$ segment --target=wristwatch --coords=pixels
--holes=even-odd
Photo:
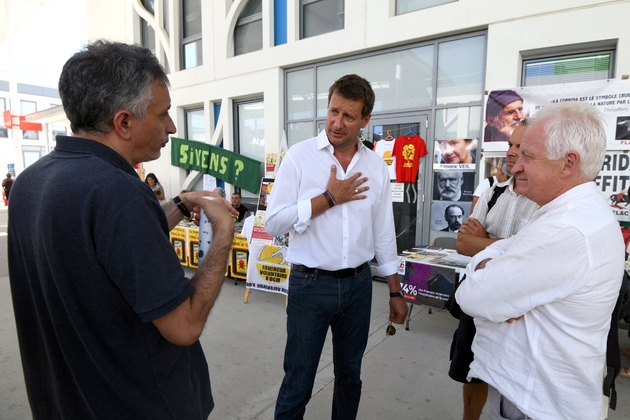
[[[185,205],[181,200],[179,196],[175,196],[174,198],[173,196],[173,200],[181,212],[182,212],[185,217],[189,218],[191,217],[191,213],[190,212]]]
[[[401,290],[397,292],[389,292],[390,298],[404,297],[404,293],[403,290]]]

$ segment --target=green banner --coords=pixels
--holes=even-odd
[[[200,142],[171,137],[171,164],[181,168],[199,171],[204,174],[208,174],[253,193],[257,194],[260,186],[262,172],[261,167],[263,163],[219,147]]]

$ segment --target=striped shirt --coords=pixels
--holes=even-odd
[[[490,238],[507,238],[519,232],[527,223],[533,214],[539,207],[538,205],[524,196],[518,195],[513,191],[513,176],[508,181],[501,183],[495,183],[492,188],[487,189],[480,197],[470,217],[476,218],[484,227]],[[508,187],[499,197],[489,213],[488,211],[488,203],[494,194],[495,188],[504,186],[508,184]]]

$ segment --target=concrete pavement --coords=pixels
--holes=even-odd
[[[426,308],[414,306],[409,331],[400,326],[395,336],[386,337],[385,328],[388,323],[388,290],[384,283],[374,281],[374,293],[369,342],[363,362],[363,393],[358,418],[367,420],[398,419],[456,420],[461,418],[461,385],[447,378],[449,350],[452,334],[458,322],[447,313],[434,311],[430,314]],[[282,364],[285,339],[285,296],[252,290],[247,305],[243,303],[245,288],[242,280],[235,285],[233,279],[226,279],[220,297],[213,309],[201,340],[208,360],[216,406],[209,419],[242,420],[272,420],[275,400],[283,375]],[[6,206],[0,209],[0,420],[23,420],[32,419],[25,391],[10,296],[6,251],[6,233],[7,217]],[[330,418],[333,382],[331,344],[330,336],[323,350],[312,399],[307,407],[305,420],[317,420]],[[611,420],[630,419],[630,379],[618,378],[618,409],[609,413]],[[624,331],[620,331],[621,344],[630,348],[630,341]],[[487,406],[481,419],[488,420]],[[622,356],[623,362],[630,366],[630,359]]]

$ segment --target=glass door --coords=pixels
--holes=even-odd
[[[366,128],[367,132],[366,140],[374,145],[375,151],[384,157],[386,163],[395,164],[391,158],[391,148],[398,137],[403,142],[405,137],[416,134],[422,138],[429,153],[423,157],[419,157],[419,172],[415,183],[396,183],[395,170],[390,171],[392,186],[393,207],[396,233],[397,249],[398,253],[428,241],[428,227],[426,230],[422,224],[425,198],[431,198],[424,193],[431,190],[432,171],[431,144],[427,143],[428,115],[420,114],[421,115],[395,116],[387,117],[383,116],[373,117]]]

